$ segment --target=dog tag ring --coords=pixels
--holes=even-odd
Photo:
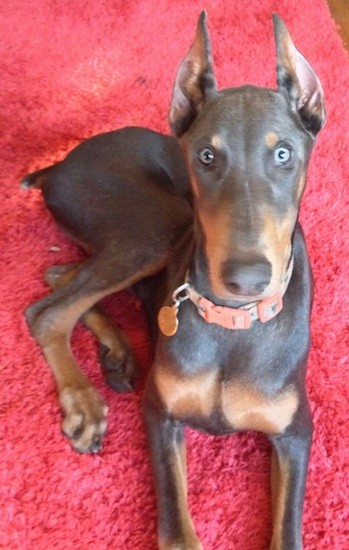
[[[178,311],[178,305],[174,305],[172,306],[163,306],[160,310],[158,316],[158,324],[161,331],[164,335],[170,337],[174,335],[177,331],[179,323],[177,315]]]

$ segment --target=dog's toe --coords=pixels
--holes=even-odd
[[[107,424],[106,419],[108,409],[96,390],[91,386],[87,386],[83,388],[75,388],[69,387],[64,389],[60,395],[60,400],[64,415],[64,419],[62,425],[62,431],[68,437],[73,448],[80,453],[96,453],[101,449],[102,445],[103,437],[106,431]]]

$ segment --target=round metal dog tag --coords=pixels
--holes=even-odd
[[[179,323],[177,316],[178,309],[175,305],[173,306],[165,306],[160,309],[158,316],[158,324],[161,331],[164,335],[169,337],[174,335],[177,331]]]

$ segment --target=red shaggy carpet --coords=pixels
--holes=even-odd
[[[304,521],[305,550],[344,550],[348,548],[348,310],[348,184],[349,170],[348,113],[349,63],[324,0],[205,0],[132,0],[74,0],[13,0],[1,3],[0,76],[1,156],[1,393],[0,548],[12,550],[107,550],[152,550],[156,548],[156,510],[148,456],[140,410],[142,391],[133,395],[117,395],[105,386],[96,358],[96,342],[81,326],[75,331],[73,344],[76,356],[110,405],[109,428],[102,452],[96,456],[76,455],[60,432],[60,416],[53,379],[23,319],[23,308],[49,292],[41,276],[48,265],[73,260],[81,254],[60,232],[45,209],[39,191],[20,191],[17,181],[28,171],[43,167],[64,156],[78,142],[93,134],[133,124],[167,132],[167,113],[175,71],[193,37],[199,10],[207,7],[218,82],[221,87],[249,82],[260,85],[275,86],[275,60],[271,15],[274,10],[284,18],[299,49],[307,56],[321,79],[327,96],[328,122],[319,138],[311,163],[302,216],[315,277],[316,295],[313,319],[313,345],[309,367],[308,384],[315,425]],[[197,529],[206,550],[266,550],[271,528],[269,496],[269,445],[261,435],[242,434],[224,438],[208,437],[188,430],[188,449],[190,504]],[[151,360],[142,314],[136,302],[124,294],[107,302],[115,319],[127,330],[145,372]]]

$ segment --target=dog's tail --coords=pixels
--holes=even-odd
[[[39,189],[41,188],[45,178],[52,169],[57,166],[58,163],[50,166],[29,174],[23,178],[20,182],[20,187],[23,189],[32,189],[36,188]]]

